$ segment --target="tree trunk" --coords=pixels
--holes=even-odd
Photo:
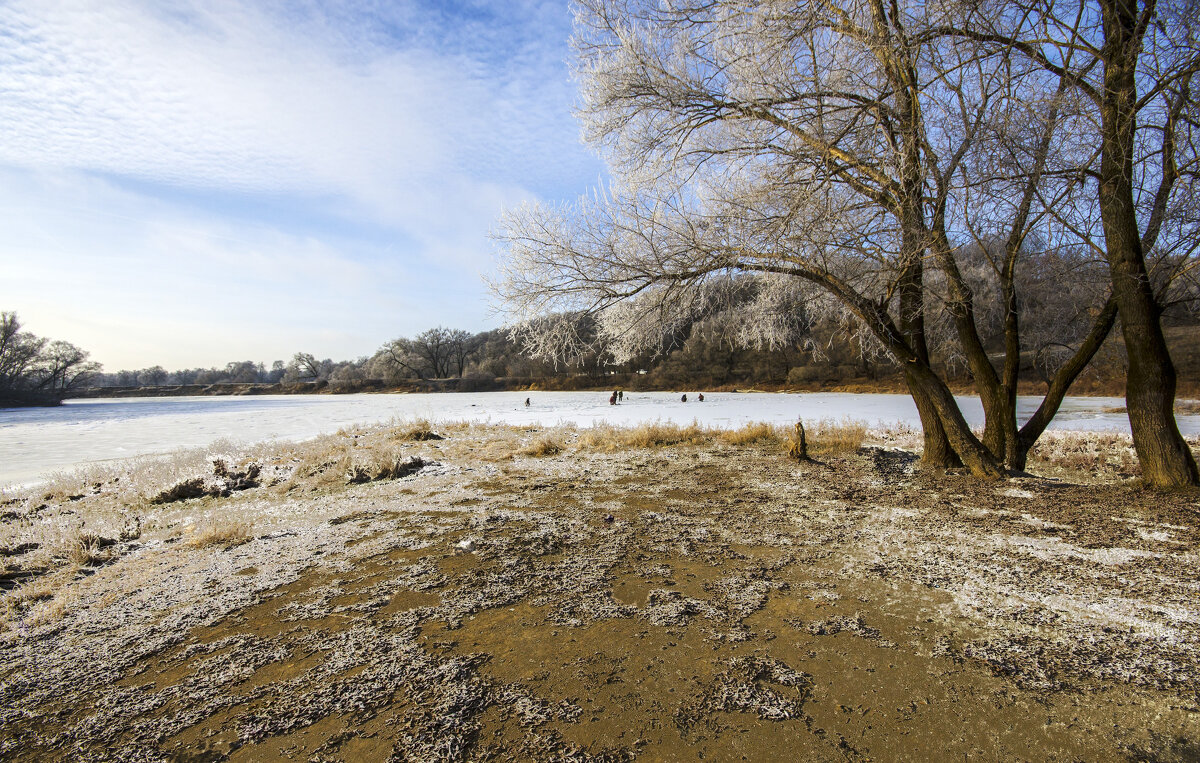
[[[946,278],[949,294],[947,308],[954,321],[961,348],[967,359],[985,415],[983,442],[996,460],[1005,459],[1009,443],[1015,439],[1016,432],[1015,413],[1015,396],[1010,400],[983,345],[976,326],[972,293],[958,267],[944,227],[944,221],[939,214],[933,223],[934,251]]]
[[[1133,439],[1146,483],[1155,487],[1173,488],[1200,484],[1196,461],[1178,429],[1173,410],[1176,387],[1176,373],[1167,348],[1160,321],[1160,307],[1151,287],[1138,227],[1133,185],[1133,161],[1137,94],[1136,67],[1142,42],[1136,3],[1125,0],[1103,0],[1102,9],[1106,37],[1099,200],[1113,295],[1117,304],[1129,363],[1126,398]]]
[[[1022,428],[1015,439],[1013,456],[1008,464],[1011,469],[1024,470],[1029,451],[1043,433],[1057,412],[1070,386],[1091,360],[1102,345],[1112,328],[1117,312],[1115,300],[1110,297],[1097,316],[1087,336],[1073,355],[1058,371],[1048,383],[1047,392],[1038,408]]]
[[[923,431],[924,444],[922,458],[924,464],[938,468],[959,468],[963,463],[952,447],[933,400],[924,388],[920,379],[907,364],[905,368],[905,380],[918,411]]]
[[[925,334],[923,304],[923,264],[919,252],[910,256],[912,261],[899,284],[899,325],[900,331],[909,348],[916,357],[916,364],[928,366],[929,356]],[[913,374],[912,363],[903,363],[906,383],[919,413],[923,432],[924,444],[922,458],[923,463],[938,468],[951,468],[961,466],[962,462],[952,448],[936,408],[923,383]]]
[[[925,397],[935,410],[944,437],[957,460],[968,468],[973,475],[985,479],[993,480],[1005,478],[1006,473],[995,457],[971,431],[951,391],[929,366],[918,362],[909,364],[906,368],[906,377],[919,392],[913,396],[915,400]]]

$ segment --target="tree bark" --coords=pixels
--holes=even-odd
[[[1126,400],[1133,439],[1146,483],[1155,487],[1172,488],[1200,485],[1200,476],[1194,456],[1178,430],[1173,410],[1177,379],[1161,326],[1161,309],[1151,287],[1138,227],[1134,191],[1133,161],[1137,95],[1136,68],[1143,35],[1136,3],[1129,0],[1103,0],[1102,7],[1106,41],[1105,54],[1104,88],[1101,107],[1102,135],[1099,200],[1113,295],[1118,307],[1129,365],[1126,388]]]
[[[952,447],[935,405],[924,384],[911,367],[915,363],[904,363],[905,380],[918,411],[922,426],[924,445],[921,459],[925,464],[938,468],[951,468],[961,466],[962,462]],[[919,253],[911,255],[912,260],[907,272],[902,276],[899,287],[900,332],[915,358],[917,364],[929,366],[928,346],[925,337],[923,295],[923,265]]]

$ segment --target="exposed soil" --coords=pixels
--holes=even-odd
[[[235,514],[254,528],[247,541],[200,548],[168,537],[121,540],[111,561],[78,574],[54,619],[11,616],[0,642],[0,758],[17,760],[853,760],[1200,760],[1200,496],[1030,478],[986,485],[961,475],[924,473],[910,453],[874,448],[812,465],[789,462],[774,449],[716,444],[602,452],[570,447],[551,457],[496,456],[497,433],[475,428],[410,446],[424,467],[397,479],[278,494],[260,486],[179,500],[201,512]],[[11,522],[35,508],[10,500]],[[13,559],[32,550],[3,548]]]

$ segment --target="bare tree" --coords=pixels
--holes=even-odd
[[[163,384],[168,375],[167,371],[160,365],[156,365],[145,369],[138,373],[138,380],[141,384],[153,386],[157,386]]]
[[[299,352],[293,356],[292,365],[296,372],[299,379],[319,380],[328,377],[328,368],[331,364],[330,360],[318,361],[311,353]]]
[[[400,376],[411,375],[423,380],[428,374],[426,360],[417,350],[413,341],[405,338],[398,338],[387,343],[375,354],[376,362],[386,369],[389,375]]]
[[[50,342],[40,355],[34,374],[36,378],[35,388],[49,391],[59,397],[64,397],[70,392],[82,386],[100,370],[100,365],[88,360],[89,353],[68,342],[58,340]]]
[[[475,337],[468,332],[458,329],[449,331],[450,360],[456,375],[461,378],[467,365],[473,357],[477,355],[481,348],[481,343],[477,341]]]
[[[1200,64],[1196,5],[1188,0],[1169,2],[1126,0],[1063,2],[1042,1],[1016,3],[971,2],[962,21],[928,31],[970,41],[992,56],[1019,57],[1030,65],[1025,82],[1046,76],[1064,81],[1084,106],[1084,118],[1075,121],[1076,135],[1095,146],[1090,159],[1074,169],[1080,185],[1095,203],[1101,230],[1101,249],[1108,265],[1113,299],[1118,309],[1129,362],[1126,394],[1132,432],[1146,482],[1165,487],[1200,484],[1196,461],[1179,432],[1172,412],[1177,378],[1161,326],[1165,284],[1174,281],[1179,273],[1196,268],[1196,215],[1177,214],[1188,205],[1198,160],[1195,130],[1198,104],[1190,89]]]
[[[88,360],[89,353],[68,342],[46,340],[23,331],[16,313],[0,312],[0,398],[37,403],[57,403],[74,390],[89,382],[100,370],[99,364]]]
[[[619,183],[605,196],[570,207],[528,207],[508,214],[501,227],[512,257],[497,290],[517,319],[526,321],[550,310],[598,311],[601,331],[619,359],[710,307],[730,273],[770,274],[775,293],[803,293],[811,305],[850,314],[877,345],[902,366],[925,429],[925,460],[943,466],[961,459],[979,476],[998,477],[1008,441],[1015,441],[1015,396],[1005,396],[977,331],[970,286],[959,269],[947,219],[961,210],[949,203],[993,104],[1006,98],[1006,71],[983,58],[936,63],[937,41],[921,44],[913,35],[944,22],[933,10],[867,1],[782,7],[711,1],[682,8],[589,0],[579,3],[577,46],[588,137],[604,149]],[[927,266],[930,261],[940,269],[956,333],[977,379],[984,378],[992,448],[972,434],[944,381],[934,372],[927,329]],[[744,325],[772,335],[769,306],[760,304]],[[925,110],[946,103],[944,123],[958,128],[929,129]]]
[[[23,331],[18,316],[12,312],[0,312],[0,391],[15,391],[24,387],[46,343],[45,340]]]

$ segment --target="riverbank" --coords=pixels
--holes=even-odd
[[[1195,588],[1200,516],[1196,495],[1148,493],[1131,484],[1128,442],[1118,436],[1051,434],[1035,456],[1032,476],[996,485],[919,469],[912,434],[832,427],[812,433],[818,463],[798,464],[781,456],[779,429],[753,426],[727,433],[666,425],[591,429],[460,425],[438,429],[418,425],[348,431],[305,443],[148,459],[138,470],[99,469],[3,500],[5,615],[0,645],[0,758],[25,760],[298,759],[740,759],[1191,759],[1197,754],[1200,617]]]

